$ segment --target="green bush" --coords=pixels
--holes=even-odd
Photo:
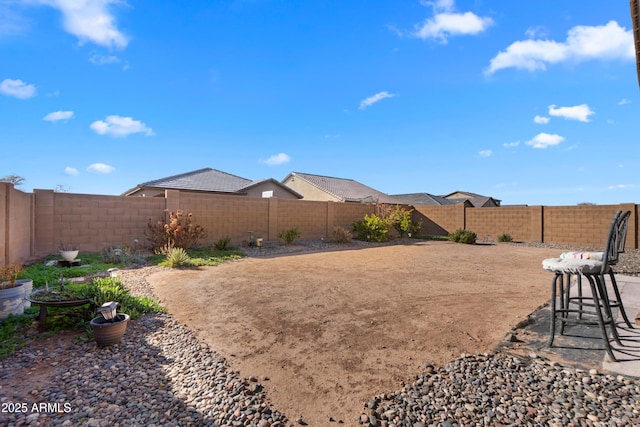
[[[143,257],[138,254],[134,253],[131,249],[125,246],[109,246],[104,248],[101,254],[102,259],[105,263],[114,264],[122,264],[126,265],[131,264],[144,264],[145,261]]]
[[[498,235],[498,241],[501,242],[510,242],[513,240],[511,235],[505,233]]]
[[[474,232],[467,230],[458,229],[449,235],[449,240],[459,243],[470,244],[475,244],[477,236]]]
[[[139,318],[146,313],[152,313],[163,312],[164,310],[156,301],[148,297],[131,295],[127,287],[123,284],[119,278],[107,277],[105,278],[94,278],[85,288],[82,293],[85,298],[91,299],[94,307],[98,307],[107,302],[114,301],[118,302],[117,312],[129,314],[132,320]]]
[[[228,236],[223,236],[214,244],[214,248],[219,251],[223,251],[231,249],[231,238]]]
[[[405,234],[416,235],[420,232],[421,228],[421,222],[417,223],[412,220],[412,215],[413,209],[408,210],[398,205],[396,205],[394,210],[390,217],[392,225],[399,234],[401,238],[404,237]]]
[[[374,214],[366,214],[363,220],[360,220],[353,223],[353,229],[358,240],[378,242],[385,242],[388,238],[388,230],[390,223],[389,217],[383,218]]]
[[[179,247],[175,247],[170,249],[166,256],[164,264],[166,266],[173,268],[191,265],[190,258],[185,249]]]
[[[293,241],[301,236],[301,234],[298,228],[296,227],[290,228],[292,229],[282,231],[279,235],[279,239],[280,237],[287,245],[292,243]]]

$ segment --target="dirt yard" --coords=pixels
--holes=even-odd
[[[425,361],[441,367],[462,353],[489,352],[502,340],[509,330],[549,299],[552,275],[541,268],[542,259],[558,255],[559,249],[543,249],[504,244],[471,246],[446,242],[427,241],[403,245],[259,258],[251,258],[196,270],[171,270],[153,274],[148,279],[158,297],[176,319],[190,328],[214,350],[222,354],[242,376],[258,378],[265,388],[270,401],[293,421],[300,417],[311,426],[330,425],[330,419],[352,425],[363,409],[363,404],[374,395],[395,390],[421,372]]]

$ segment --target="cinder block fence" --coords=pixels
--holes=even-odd
[[[330,238],[334,225],[351,229],[353,222],[375,211],[375,205],[219,195],[168,190],[164,197],[152,198],[59,193],[51,190],[36,190],[32,193],[25,193],[6,183],[0,183],[0,263],[22,262],[57,252],[61,243],[76,245],[81,251],[98,251],[110,245],[133,245],[135,240],[145,245],[144,231],[150,218],[154,221],[162,217],[165,209],[174,211],[178,209],[192,213],[196,222],[209,231],[205,244],[215,243],[220,237],[229,236],[234,244],[239,244],[251,234],[262,236],[266,241],[277,241],[279,232],[295,227],[299,228],[304,239]],[[602,247],[611,218],[617,209],[631,210],[627,240],[627,248],[638,248],[638,204],[570,206],[527,206],[487,208],[468,208],[461,204],[444,206],[415,206],[414,219],[422,221],[422,234],[445,235],[458,229],[466,229],[476,232],[480,238],[496,239],[500,233],[508,233],[517,241],[554,243],[590,247]]]

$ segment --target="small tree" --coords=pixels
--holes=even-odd
[[[0,182],[5,182],[13,184],[14,186],[18,186],[23,184],[25,182],[25,178],[17,175],[8,175],[1,178],[0,177]]]
[[[401,238],[408,233],[414,234],[419,232],[421,228],[421,223],[415,223],[412,218],[413,209],[408,210],[396,204],[395,209],[391,215],[391,222],[396,231],[398,232]]]

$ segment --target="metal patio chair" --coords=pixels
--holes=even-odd
[[[617,361],[612,350],[607,331],[608,326],[616,343],[623,346],[620,341],[612,311],[612,307],[619,307],[623,313],[623,305],[611,266],[617,264],[620,251],[624,251],[624,241],[626,237],[627,224],[630,212],[617,211],[610,224],[604,251],[598,260],[596,256],[583,257],[577,256],[546,259],[542,262],[543,268],[554,273],[552,282],[550,335],[548,345],[552,348],[555,335],[557,322],[560,322],[560,334],[564,334],[564,324],[579,324],[598,325],[601,333],[605,348],[612,361]],[[578,275],[578,296],[570,296],[570,279],[573,274]],[[610,276],[616,299],[610,301],[605,282],[605,275]],[[582,288],[581,275],[588,280],[592,296],[582,296]],[[595,314],[596,320],[584,318],[584,314]],[[567,282],[566,289],[563,282],[566,276]],[[585,310],[592,307],[593,311]],[[576,313],[575,317],[569,316]]]

